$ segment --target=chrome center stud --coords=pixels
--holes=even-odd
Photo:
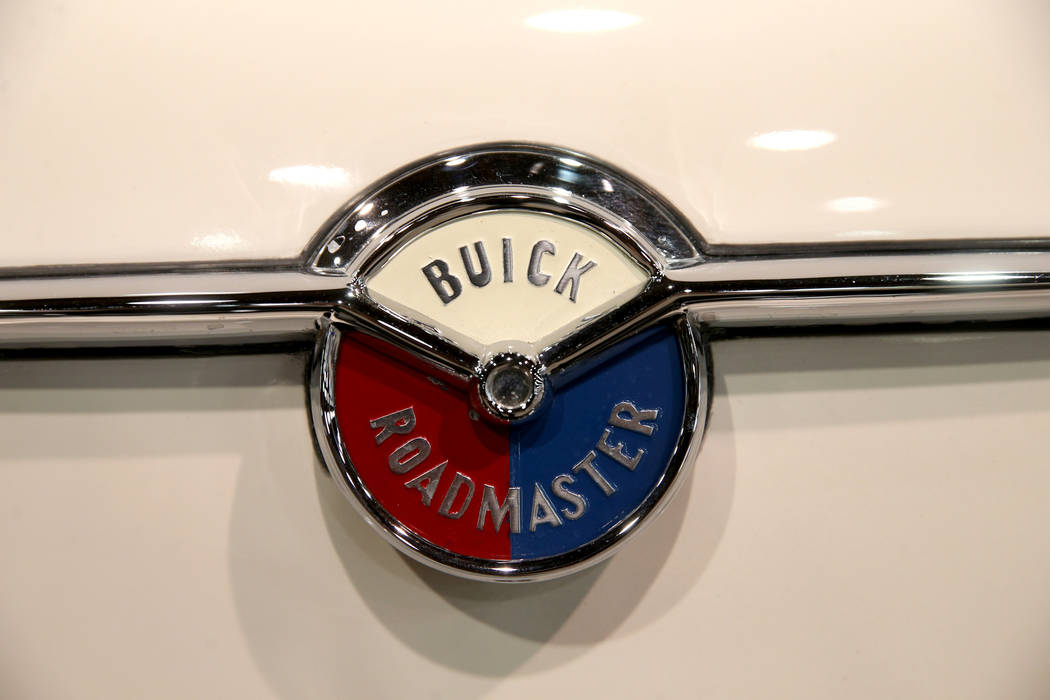
[[[525,356],[517,353],[501,353],[490,360],[482,371],[479,386],[479,393],[483,409],[492,417],[502,422],[513,422],[526,419],[535,414],[547,393],[545,376],[537,364]]]

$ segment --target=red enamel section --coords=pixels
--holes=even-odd
[[[506,498],[509,481],[509,434],[470,417],[467,396],[459,390],[440,385],[396,349],[351,333],[343,333],[336,370],[336,409],[338,425],[352,462],[363,482],[385,509],[413,531],[438,546],[462,555],[494,559],[510,558],[509,522],[505,519],[499,533],[494,530],[491,518],[486,518],[484,531],[476,529],[484,484],[492,485],[501,503]],[[427,458],[404,474],[395,473],[388,464],[392,453],[412,438],[424,437],[431,447]],[[408,433],[390,435],[378,446],[376,440],[382,429],[370,427],[371,421],[410,408],[415,416],[415,427]],[[430,504],[425,506],[422,492],[405,484],[447,460]],[[463,512],[457,519],[438,513],[458,472],[469,478],[475,491],[464,509],[462,504],[470,488],[461,485],[449,513]]]

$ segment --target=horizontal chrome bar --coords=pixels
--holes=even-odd
[[[848,323],[931,322],[962,320],[1001,320],[1050,316],[1050,252],[1015,252],[876,255],[848,255],[802,258],[739,259],[731,262],[716,262],[667,273],[678,299],[708,325],[803,325]]]
[[[858,277],[880,277],[946,275],[952,277],[948,282],[962,285],[985,277],[985,281],[996,282],[988,275],[1050,273],[1050,251],[1011,250],[1007,251],[981,251],[898,252],[890,254],[856,253],[827,255],[710,256],[701,264],[669,270],[665,275],[681,285],[709,282],[740,282],[771,279],[792,280]]]
[[[142,315],[97,315],[82,317],[0,320],[0,348],[13,349],[57,348],[106,348],[155,346],[252,345],[314,340],[320,315],[316,312],[238,315],[228,314]]]
[[[539,359],[553,373],[664,318],[686,311],[706,325],[730,327],[1016,319],[1050,317],[1050,251],[813,256],[711,257],[697,265],[663,272],[636,298],[542,350]],[[428,327],[401,317],[377,304],[343,278],[297,271],[123,273],[118,265],[110,273],[74,278],[40,277],[0,279],[0,348],[258,343],[314,338],[318,318],[328,313],[362,331],[402,346],[453,376],[466,379],[477,366],[478,359]]]
[[[347,297],[345,281],[296,272],[222,272],[209,273],[115,274],[76,278],[20,278],[0,280],[0,348],[260,343],[313,338],[318,318]]]

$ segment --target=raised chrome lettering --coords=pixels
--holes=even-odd
[[[405,483],[405,488],[415,488],[420,492],[423,505],[428,506],[430,505],[437,489],[440,480],[448,461],[446,460],[437,466],[424,472],[416,477]]]
[[[598,471],[593,462],[597,455],[594,451],[589,451],[585,457],[572,468],[573,473],[577,473],[582,470],[598,485],[606,496],[610,495],[616,491],[616,487],[612,484]]]
[[[520,487],[512,487],[508,489],[507,496],[503,504],[499,504],[493,485],[484,484],[477,524],[477,530],[483,530],[487,514],[492,513],[491,517],[495,531],[499,532],[504,520],[509,518],[509,529],[511,533],[518,534],[521,530]]]
[[[624,451],[624,447],[623,443],[618,443],[614,446],[608,443],[611,433],[610,429],[605,429],[602,436],[596,445],[597,449],[613,459],[628,469],[633,471],[644,454],[644,450],[640,449],[633,457],[629,457]]]
[[[482,241],[477,241],[473,245],[479,264],[479,270],[475,270],[469,251],[468,246],[461,246],[459,250],[467,276],[473,286],[478,287],[483,287],[489,283],[491,279],[491,271],[484,245]]]
[[[568,520],[574,520],[579,518],[586,512],[587,506],[586,499],[581,495],[566,488],[565,485],[574,483],[575,479],[571,476],[567,474],[563,474],[556,477],[552,482],[552,490],[555,496],[569,502],[575,506],[573,509],[565,508],[560,509],[562,513]]]
[[[395,434],[409,434],[415,426],[416,420],[413,408],[409,407],[372,420],[368,424],[373,428],[381,428],[380,432],[374,437],[377,445],[381,444],[387,439]]]
[[[653,421],[657,419],[659,413],[659,409],[645,410],[639,410],[632,402],[625,401],[617,404],[613,409],[608,422],[612,426],[620,427],[650,436],[654,433],[656,426],[645,424],[641,421]],[[624,418],[622,413],[628,413],[630,417]]]
[[[512,239],[506,237],[502,239],[503,277],[504,284],[513,282],[513,262]]]
[[[458,519],[466,512],[474,492],[474,483],[469,477],[461,473],[457,472],[446,493],[438,512],[444,516],[453,519]],[[460,507],[457,511],[453,512],[452,508],[457,497],[460,491],[465,485],[468,489],[467,493]]]
[[[564,523],[558,515],[556,510],[540,484],[535,482],[530,522],[530,532],[535,532],[538,526],[545,523],[554,526],[560,526]]]
[[[458,278],[451,274],[448,264],[444,260],[436,259],[422,268],[423,273],[443,303],[448,304],[460,295],[462,291],[462,284]]]
[[[589,261],[580,268],[579,263],[583,260],[581,253],[575,252],[555,288],[556,293],[562,294],[567,286],[571,286],[569,296],[571,302],[576,302],[577,295],[580,277],[588,271],[596,267],[597,263],[593,261]]]
[[[423,437],[415,437],[405,443],[392,452],[388,458],[388,466],[394,473],[404,474],[420,464],[430,454],[431,448],[429,441]]]
[[[530,258],[527,277],[530,283],[536,286],[544,286],[550,280],[550,275],[543,273],[541,270],[542,255],[547,254],[554,255],[556,251],[555,246],[550,242],[546,240],[541,240],[534,244]]]

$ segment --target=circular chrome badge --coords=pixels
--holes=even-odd
[[[400,172],[355,201],[329,223],[318,242],[314,271],[349,277],[347,301],[334,311],[318,345],[312,392],[314,420],[322,453],[333,477],[354,504],[393,543],[409,555],[458,574],[496,580],[530,580],[562,574],[600,560],[657,511],[677,483],[706,416],[707,366],[697,331],[684,314],[664,316],[652,298],[658,295],[664,269],[697,256],[694,233],[667,204],[622,173],[577,154],[542,147],[497,145],[436,157]]]

